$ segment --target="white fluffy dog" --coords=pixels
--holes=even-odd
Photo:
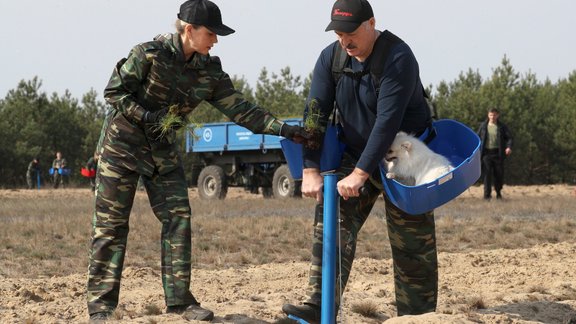
[[[396,136],[389,150],[385,156],[384,162],[387,166],[386,178],[391,179],[395,179],[406,184],[407,179],[413,179],[415,186],[431,182],[455,169],[445,157],[432,151],[421,141],[417,138],[404,132],[399,132]]]

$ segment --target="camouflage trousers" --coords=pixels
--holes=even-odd
[[[53,188],[55,189],[59,188],[60,185],[64,186],[63,177],[63,176],[58,173],[57,170],[56,170],[53,176]]]
[[[114,311],[118,304],[121,278],[129,229],[129,218],[140,174],[134,171],[124,168],[121,163],[113,164],[102,155],[96,179],[95,210],[93,218],[87,294],[89,314]],[[161,243],[161,258],[162,280],[167,306],[186,305],[197,302],[190,291],[191,263],[191,211],[183,168],[179,167],[165,175],[159,175],[156,171],[152,177],[142,176],[151,206],[155,215],[162,224]]]
[[[436,244],[434,215],[432,211],[419,215],[409,215],[394,206],[384,194],[386,213],[386,219],[393,260],[396,302],[398,316],[421,314],[435,311],[437,303],[438,287],[438,266]],[[366,182],[366,194],[349,200],[339,199],[340,219],[336,253],[341,256],[336,265],[336,307],[340,305],[341,298],[350,274],[355,254],[358,233],[366,220],[382,190],[378,188],[381,184],[372,180]],[[307,303],[321,305],[322,261],[323,237],[323,204],[317,204],[315,211],[315,219],[312,254],[308,291],[309,299]],[[355,165],[349,156],[346,155],[338,172],[339,179],[351,173]]]

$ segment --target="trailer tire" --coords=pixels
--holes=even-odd
[[[208,200],[225,199],[228,190],[225,173],[221,166],[211,165],[204,168],[200,173],[198,177],[198,191],[200,198]]]
[[[301,192],[297,182],[293,179],[290,173],[289,169],[287,165],[282,165],[276,169],[273,178],[272,187],[275,198],[280,199],[285,199],[294,197],[298,197],[298,193]]]

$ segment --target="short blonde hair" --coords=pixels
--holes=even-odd
[[[175,26],[177,33],[181,35],[184,34],[186,26],[188,25],[192,25],[193,28],[196,29],[200,28],[200,26],[188,23],[182,20],[178,19],[176,19],[175,24]]]
[[[176,19],[175,24],[174,23],[177,32],[180,34],[183,34],[185,29],[185,27],[188,23],[185,22],[179,19]]]

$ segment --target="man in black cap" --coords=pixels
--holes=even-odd
[[[375,20],[371,6],[366,0],[337,0],[333,6],[331,13],[331,21],[325,31],[335,31],[337,40],[322,51],[313,71],[312,82],[304,117],[308,116],[312,101],[320,108],[321,125],[326,125],[336,106],[338,113],[338,122],[341,127],[340,139],[347,145],[340,168],[336,171],[340,179],[338,183],[340,224],[337,250],[341,257],[341,263],[335,264],[337,277],[335,302],[337,310],[351,270],[356,248],[357,235],[383,189],[378,166],[399,130],[419,136],[425,134],[431,123],[431,116],[420,79],[418,63],[408,45],[388,31],[381,32],[375,29]],[[392,204],[384,193],[388,234],[393,256],[397,312],[399,316],[418,314],[435,311],[437,299],[437,281],[438,271],[434,216],[432,211],[419,215],[409,215]],[[308,299],[301,305],[286,304],[282,307],[285,313],[312,323],[320,323],[323,236],[322,179],[319,169],[320,151],[307,148],[304,153],[304,164],[302,190],[303,195],[317,200],[308,293]],[[380,78],[374,78],[371,67],[379,63],[382,67]],[[343,56],[343,70],[334,69],[334,59]],[[388,53],[383,55],[385,46],[379,44],[386,44]]]
[[[128,223],[138,181],[142,179],[154,214],[162,224],[161,247],[161,270],[167,313],[182,314],[186,319],[208,321],[214,317],[213,312],[202,307],[190,291],[191,267],[191,212],[186,181],[175,135],[175,127],[159,133],[160,124],[167,113],[187,117],[204,99],[230,119],[258,134],[280,135],[296,142],[306,142],[306,133],[298,126],[287,125],[264,109],[247,101],[235,90],[228,74],[223,71],[219,58],[210,56],[209,51],[217,41],[217,37],[231,34],[235,31],[223,24],[220,11],[214,3],[206,0],[190,0],[181,5],[176,24],[177,33],[158,36],[152,41],[134,46],[127,58],[118,61],[103,95],[112,108],[106,117],[97,151],[101,155],[96,177],[95,207],[93,221],[87,294],[89,315],[92,322],[104,321],[109,318],[118,305],[121,278],[129,228]]]

